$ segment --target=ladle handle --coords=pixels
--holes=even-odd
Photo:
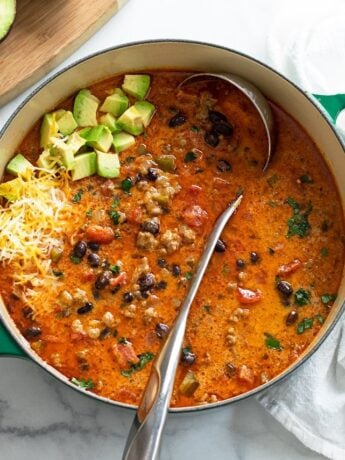
[[[215,246],[229,218],[234,214],[242,199],[242,194],[228,206],[218,218],[210,235],[191,282],[189,289],[173,326],[158,356],[153,364],[150,376],[129,435],[123,456],[123,460],[158,460],[161,439],[174,384],[176,369],[178,364],[185,332],[187,319],[190,307],[198,290],[204,274],[214,251]]]

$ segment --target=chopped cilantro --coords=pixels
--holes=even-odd
[[[119,198],[118,197],[114,197],[111,205],[111,209],[113,209],[117,208],[120,202]]]
[[[185,156],[184,161],[186,163],[192,162],[193,161],[198,158],[197,157],[197,156],[193,151],[189,151]]]
[[[52,270],[54,276],[56,277],[60,277],[64,275],[63,271],[56,270]]]
[[[211,312],[211,305],[204,305],[203,307],[205,312],[206,312],[210,314]]]
[[[329,251],[327,247],[322,247],[320,251],[321,256],[323,257],[327,257],[329,255]]]
[[[109,210],[109,215],[114,225],[115,223],[115,225],[119,224],[120,220],[120,216],[119,212],[115,210],[111,210],[110,212]]]
[[[77,203],[81,201],[82,195],[84,193],[83,189],[79,189],[75,195],[73,196],[72,201],[73,203]]]
[[[287,200],[287,204],[292,207],[293,211],[293,216],[287,220],[288,225],[288,229],[287,238],[297,235],[302,238],[308,235],[310,231],[310,225],[308,221],[308,217],[312,209],[311,203],[309,202],[305,211],[301,212],[299,203],[296,202],[293,198],[289,197]]]
[[[326,293],[320,296],[321,300],[321,301],[324,305],[328,305],[328,304],[333,302],[335,301],[337,296],[334,294],[330,294]]]
[[[302,334],[305,330],[310,329],[312,328],[313,324],[313,318],[305,318],[297,324],[296,330],[297,334]]]
[[[284,348],[281,345],[279,340],[278,340],[270,334],[269,333],[265,333],[266,339],[265,338],[265,343],[268,348],[275,349],[280,351]]]
[[[302,288],[301,288],[297,290],[294,295],[295,299],[295,304],[302,306],[310,304],[311,296],[311,292]]]
[[[73,255],[70,255],[70,261],[74,264],[79,264],[81,262],[81,258]]]
[[[127,177],[126,179],[122,180],[121,185],[122,190],[128,194],[133,185],[131,178]]]
[[[192,272],[186,272],[185,274],[185,278],[188,280],[190,280],[192,278],[193,274]]]
[[[200,127],[199,127],[195,125],[194,124],[191,128],[191,131],[194,132],[199,132],[200,131]]]
[[[110,265],[110,267],[109,268],[112,273],[118,275],[120,272],[120,267],[117,265]]]
[[[278,205],[277,204],[274,200],[270,200],[266,203],[272,208],[274,208]]]
[[[146,365],[148,363],[154,358],[154,354],[150,352],[148,352],[138,355],[139,361],[139,362],[135,364],[132,364],[130,368],[126,370],[122,370],[121,373],[124,377],[129,377],[133,374],[131,373],[137,372],[143,369]]]
[[[325,320],[323,316],[321,314],[317,314],[315,317],[316,321],[321,324],[323,324]]]
[[[86,216],[89,217],[91,217],[93,212],[92,208],[89,208],[86,212]]]
[[[77,386],[86,390],[89,390],[93,388],[94,386],[94,384],[92,380],[91,379],[85,380],[87,379],[78,379],[74,377],[71,380],[71,382]]]

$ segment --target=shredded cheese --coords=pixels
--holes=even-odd
[[[69,193],[67,173],[60,170],[58,175],[53,171],[42,170],[35,168],[24,176],[20,176],[16,179],[15,188],[10,186],[10,200],[4,206],[0,206],[0,262],[4,265],[11,265],[15,286],[22,287],[21,293],[24,298],[33,294],[36,289],[30,289],[44,284],[44,278],[49,277],[50,263],[49,255],[53,246],[60,245],[64,235],[73,221],[72,216],[76,212],[73,207],[68,201]],[[1,184],[1,194],[6,196],[6,185],[11,182]]]

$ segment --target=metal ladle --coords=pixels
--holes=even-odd
[[[153,363],[150,375],[134,420],[128,437],[123,456],[123,460],[155,460],[159,458],[160,445],[174,383],[176,371],[181,353],[189,311],[214,250],[216,244],[226,224],[241,203],[243,196],[242,192],[234,201],[230,203],[218,218],[209,237],[192,279],[189,289],[174,323],[167,337],[159,354]],[[272,113],[268,102],[258,89],[250,83],[236,75],[224,74],[203,73],[193,75],[187,78],[180,84],[179,88],[187,84],[203,80],[222,79],[235,86],[248,97],[257,110],[264,124],[268,141],[267,156],[263,171],[265,171],[270,161],[274,143],[274,125]]]

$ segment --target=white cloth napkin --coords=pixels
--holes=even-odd
[[[336,460],[345,460],[345,314],[336,327],[314,355],[303,365],[289,377],[257,397],[258,401],[287,429],[309,448],[329,458]],[[272,65],[304,89],[318,94],[332,94],[345,91],[345,27],[344,23],[345,13],[344,1],[330,0],[326,2],[290,0],[286,9],[277,13],[267,41],[269,56]],[[337,123],[340,132],[344,135],[345,117],[343,112]]]

